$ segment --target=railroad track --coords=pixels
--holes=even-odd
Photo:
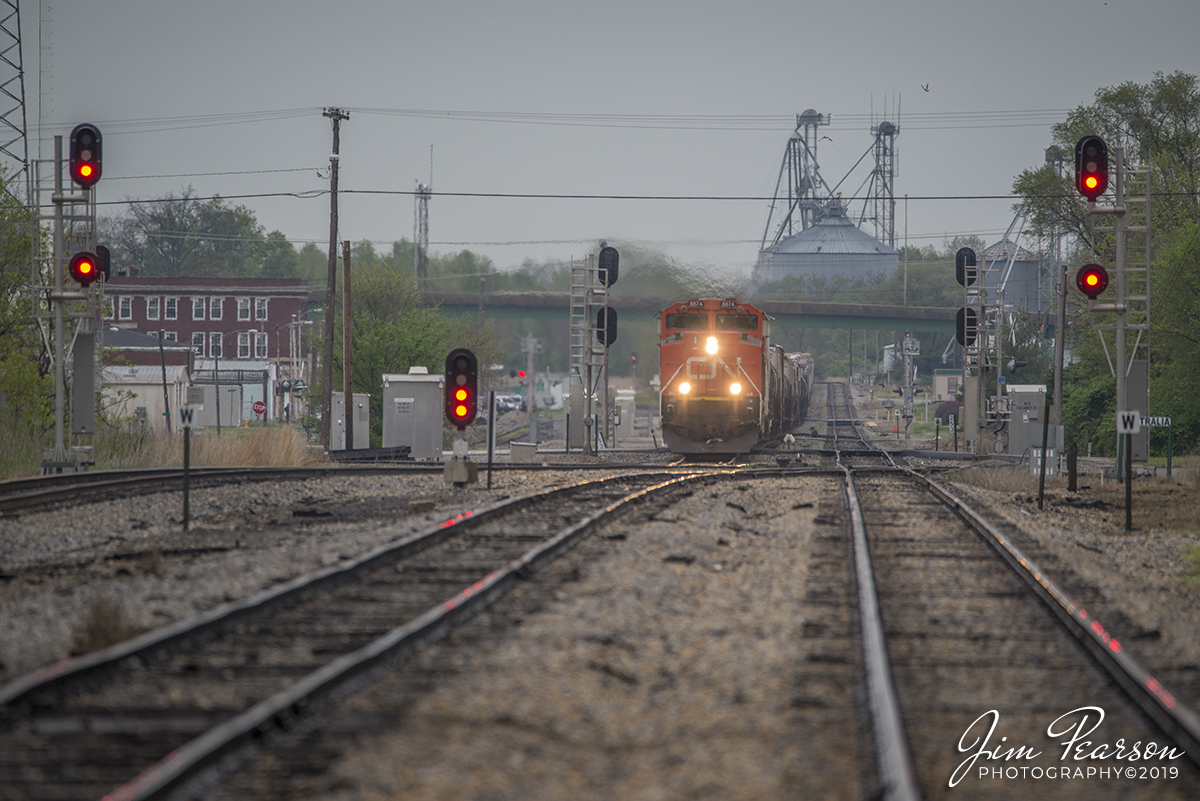
[[[47,666],[0,689],[0,749],[1,797],[31,799],[100,798],[155,798],[273,729],[285,727],[315,703],[367,673],[402,658],[498,598],[525,573],[562,552],[597,525],[635,503],[709,477],[640,474],[562,487],[460,515],[396,545],[386,546],[329,569],[86,656]]]
[[[174,468],[101,471],[17,479],[0,482],[0,512],[13,514],[51,504],[83,503],[142,494],[179,490],[183,483],[183,470]],[[404,475],[420,473],[442,473],[444,466],[442,462],[372,463],[355,464],[352,458],[338,464],[300,467],[191,468],[189,478],[194,488],[226,483],[302,480],[330,476]],[[524,464],[494,463],[491,468],[498,471],[513,470],[530,471],[553,470],[654,470],[661,466],[652,464],[590,461],[585,463],[534,463]]]
[[[1117,738],[1169,747],[1173,761],[1152,763],[1159,780],[1176,782],[1121,792],[1146,792],[1148,798],[1200,798],[1200,719],[1133,658],[1116,633],[1109,630],[1051,579],[1016,543],[942,486],[900,466],[885,452],[886,466],[867,457],[870,446],[858,433],[846,385],[830,383],[827,387],[828,433],[842,472],[842,511],[827,499],[826,506],[851,533],[863,666],[876,761],[874,774],[883,798],[899,801],[956,797],[954,787],[974,798],[1012,798],[1013,785],[979,780],[1013,763],[990,759],[983,743],[993,720],[999,727],[990,748],[1030,745],[1030,751],[1045,751],[1047,727],[1063,715],[1059,728],[1083,723],[1083,707],[1103,708],[1105,730]],[[1095,798],[1095,784],[1077,782],[1053,798]],[[1025,769],[1058,774],[1059,763],[1027,759],[1020,764]],[[1113,772],[1130,766],[1112,758],[1094,760],[1085,767]]]

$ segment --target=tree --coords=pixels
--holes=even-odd
[[[1035,235],[1046,238],[1054,231],[1068,235],[1078,263],[1096,261],[1111,265],[1115,259],[1115,242],[1111,233],[1092,234],[1093,221],[1072,183],[1074,144],[1084,135],[1097,134],[1107,141],[1113,161],[1117,147],[1123,148],[1126,162],[1150,168],[1152,203],[1151,279],[1153,324],[1145,340],[1151,355],[1151,411],[1157,415],[1168,414],[1176,424],[1174,433],[1180,448],[1200,447],[1200,425],[1193,400],[1200,392],[1200,350],[1195,332],[1200,322],[1196,265],[1200,257],[1200,86],[1196,77],[1179,72],[1168,75],[1157,73],[1149,84],[1127,83],[1097,90],[1093,104],[1078,107],[1052,129],[1052,155],[1065,156],[1062,174],[1054,163],[1023,171],[1014,181],[1014,192],[1022,197],[1014,208],[1025,214]],[[1071,351],[1073,360],[1064,374],[1064,419],[1069,440],[1090,442],[1109,453],[1115,444],[1115,428],[1110,422],[1116,409],[1115,384],[1109,363],[1112,346],[1106,347],[1091,315],[1078,315]]]
[[[441,372],[448,351],[459,346],[474,350],[481,366],[503,362],[503,353],[498,344],[497,332],[490,326],[480,326],[473,314],[457,319],[446,317],[436,307],[425,304],[413,274],[390,260],[379,259],[371,263],[360,263],[352,267],[354,307],[353,332],[353,384],[355,392],[371,393],[371,446],[382,445],[383,404],[378,385],[380,375],[406,373],[411,366],[425,366],[432,373]],[[335,348],[334,379],[336,389],[344,386],[342,354]],[[338,319],[334,341],[341,342],[341,327],[345,320]]]
[[[0,333],[4,346],[0,351],[0,476],[30,475],[39,462],[45,435],[53,425],[52,403],[53,379],[48,373],[49,361],[42,352],[42,340],[33,317],[33,301],[27,290],[31,274],[30,256],[32,252],[31,232],[34,230],[29,211],[21,202],[6,192],[0,192]],[[7,179],[0,170],[0,184]]]
[[[282,248],[283,236],[276,231],[266,238],[252,211],[244,206],[229,206],[220,196],[202,202],[190,187],[177,196],[172,193],[163,198],[151,200],[131,200],[127,216],[101,220],[101,238],[108,243],[112,253],[114,269],[134,268],[142,277],[258,277],[263,275],[269,258],[272,272],[282,269],[287,258]]]

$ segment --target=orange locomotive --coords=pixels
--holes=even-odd
[[[802,422],[806,413],[814,361],[808,353],[785,354],[780,346],[771,346],[769,339],[770,317],[751,304],[731,299],[704,298],[675,303],[660,313],[660,410],[664,442],[673,453],[747,453],[756,445],[781,438]]]

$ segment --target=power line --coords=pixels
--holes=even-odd
[[[464,122],[487,122],[501,124],[639,129],[776,131],[792,129],[795,125],[794,114],[701,114],[691,115],[498,111],[406,108],[350,107],[348,111],[366,115]],[[139,134],[233,125],[253,124],[322,115],[321,107],[301,107],[287,109],[106,120],[96,122],[109,135]],[[1038,127],[1062,122],[1073,109],[1055,108],[911,113],[899,120],[903,127],[918,130],[968,129],[990,127]],[[827,115],[833,130],[851,130],[871,125],[883,117],[876,114],[849,113]]]

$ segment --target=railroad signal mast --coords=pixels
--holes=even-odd
[[[444,378],[445,394],[444,401],[446,418],[457,430],[453,450],[453,457],[445,463],[444,476],[446,483],[461,487],[477,481],[477,466],[467,458],[468,445],[464,433],[465,429],[475,421],[478,405],[478,362],[474,352],[465,348],[457,348],[449,353],[445,362]]]
[[[965,446],[969,453],[976,446],[979,440],[982,373],[985,343],[980,335],[980,322],[986,318],[986,286],[977,267],[977,255],[973,248],[963,247],[956,252],[955,259],[956,280],[964,289],[964,304],[957,314],[956,338],[963,351],[963,375],[962,386],[963,396],[962,419]]]
[[[67,359],[71,359],[71,434],[86,442],[95,432],[95,343],[99,293],[92,288],[99,278],[109,276],[108,249],[95,245],[96,217],[94,186],[102,176],[102,136],[97,126],[86,123],[75,126],[69,137],[67,156],[64,160],[63,136],[54,136],[54,160],[35,162],[32,184],[32,204],[35,210],[35,223],[53,222],[53,237],[50,252],[44,252],[40,237],[35,237],[31,282],[34,312],[52,360],[55,379],[55,446],[43,455],[42,473],[78,471],[91,462],[90,445],[69,447],[66,428],[67,410]],[[74,334],[68,335],[67,328],[69,319],[76,320]],[[53,205],[52,214],[41,214],[46,205]],[[63,179],[64,165],[69,176],[69,184]]]
[[[1075,150],[1075,174],[1077,191],[1088,201],[1088,215],[1106,215],[1112,218],[1112,225],[1094,226],[1095,231],[1112,232],[1114,240],[1114,261],[1111,278],[1113,301],[1100,302],[1100,298],[1110,287],[1110,272],[1100,264],[1087,264],[1076,273],[1076,286],[1088,299],[1089,311],[1114,313],[1114,323],[1095,325],[1098,330],[1114,329],[1115,344],[1110,366],[1116,380],[1116,403],[1118,419],[1123,415],[1149,413],[1137,407],[1146,401],[1129,398],[1128,379],[1136,361],[1137,351],[1150,327],[1150,183],[1148,169],[1130,169],[1125,163],[1123,147],[1112,148],[1113,161],[1110,165],[1109,149],[1102,137],[1090,135],[1080,138]],[[1123,474],[1121,454],[1123,450],[1127,467],[1131,459],[1134,432],[1128,431],[1119,439],[1118,476]],[[1112,174],[1113,205],[1097,204],[1109,188],[1110,166]],[[1127,345],[1128,331],[1137,331],[1137,338],[1130,349]],[[1136,246],[1128,248],[1131,237]]]
[[[589,255],[583,262],[571,264],[570,329],[570,390],[572,394],[571,416],[582,418],[582,432],[573,424],[568,427],[568,441],[573,441],[571,430],[575,428],[582,441],[584,455],[593,455],[597,437],[608,446],[612,443],[611,419],[608,407],[608,349],[617,338],[617,312],[609,306],[609,287],[616,283],[619,272],[619,251],[602,241],[598,256]],[[599,417],[594,413],[598,394],[601,408]],[[582,402],[573,400],[578,391]]]

